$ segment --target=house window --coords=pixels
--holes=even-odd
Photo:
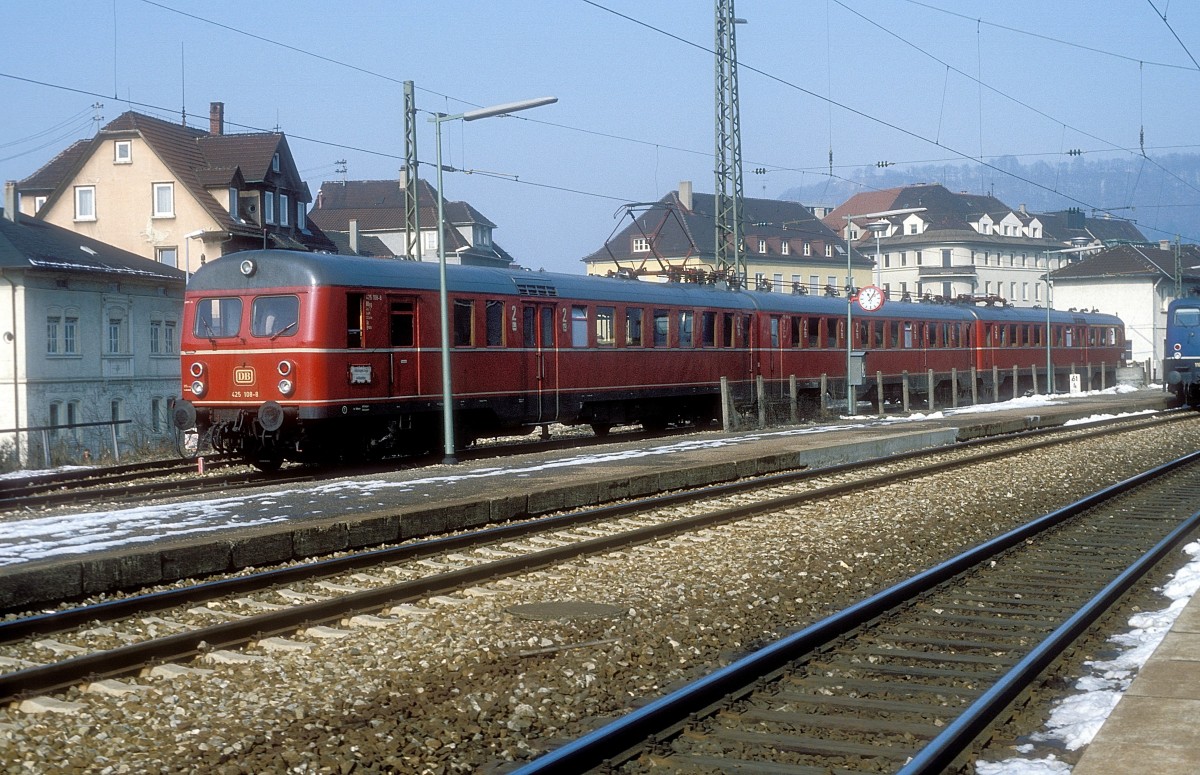
[[[176,352],[176,321],[164,321],[163,328],[163,354],[172,354]]]
[[[783,290],[783,273],[773,273],[773,280],[774,290],[782,292]]]
[[[239,190],[235,187],[230,187],[228,190],[228,211],[235,219],[239,218],[238,208],[239,196]]]
[[[803,244],[802,252],[804,256],[811,256],[811,244],[805,241]]]
[[[825,249],[825,257],[833,257],[833,249],[832,244],[826,244]]]
[[[50,316],[47,320],[47,346],[46,353],[52,355],[59,354],[59,330],[61,323],[61,318],[56,316]]]
[[[884,253],[883,256],[883,268],[890,268],[890,253]]]
[[[915,251],[916,263],[917,266],[921,266],[923,262],[923,251]]]
[[[649,240],[645,237],[634,237],[632,241],[632,252],[637,253],[649,252],[650,250]]]
[[[767,242],[763,239],[758,239],[758,254],[765,254],[767,251]]]
[[[816,291],[819,287],[820,283],[819,280],[819,276],[815,275],[811,275],[809,278],[809,286],[812,291]]]
[[[78,354],[77,343],[77,338],[78,318],[69,316],[64,318],[63,325],[63,354],[71,355]]]
[[[119,140],[114,142],[114,164],[130,164],[132,161],[132,142],[129,140]]]
[[[918,233],[918,225],[914,223],[909,224],[909,234],[914,235]]]
[[[306,207],[304,202],[297,201],[296,219],[296,227],[301,230],[307,229],[306,214]]]
[[[75,208],[75,221],[92,221],[96,220],[96,195],[95,186],[78,186],[74,188]]]
[[[173,183],[153,183],[153,217],[161,218],[164,217],[174,217],[174,208]]]
[[[289,226],[290,200],[289,196],[285,194],[280,194],[279,199],[279,221],[281,226]]]
[[[52,426],[51,437],[58,437],[58,431],[57,426],[60,425],[60,402],[53,402],[49,404],[48,425]]]
[[[118,307],[107,309],[105,319],[106,323],[105,334],[105,354],[110,355],[128,354],[128,332],[127,327],[128,323],[125,310]]]
[[[280,154],[277,152],[273,154],[271,167],[273,172],[279,172],[281,167],[280,162]]]
[[[176,268],[178,267],[177,258],[177,247],[160,247],[156,249],[156,260],[165,265]]]
[[[275,224],[275,197],[274,192],[268,191],[263,193],[263,213],[264,223]]]
[[[66,421],[69,426],[74,425],[80,421],[80,401],[76,400],[72,400],[67,403]],[[69,431],[73,436],[77,436],[78,432],[75,428]]]
[[[789,255],[790,251],[789,244],[787,240],[783,240],[781,243],[781,255]]]
[[[438,234],[436,230],[430,229],[432,230],[423,230],[421,234],[423,251],[436,251],[438,246]]]
[[[47,196],[36,196],[34,199],[34,211],[35,215],[39,212],[47,200]]]
[[[156,355],[161,354],[161,350],[162,330],[163,322],[159,320],[153,320],[150,325],[150,355]]]

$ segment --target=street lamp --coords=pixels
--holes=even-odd
[[[853,286],[851,238],[851,228],[853,220],[865,218],[886,218],[887,216],[907,214],[924,211],[928,208],[919,207],[915,208],[904,208],[870,213],[842,216],[846,222],[847,276],[846,290],[847,294],[846,337],[846,380],[847,414],[852,416],[857,406],[855,386],[851,377],[853,362],[853,305],[854,299]],[[885,224],[880,230],[886,227],[886,220],[869,224],[868,228],[876,232],[877,244],[877,268],[878,266],[878,244],[879,232],[875,230],[879,223]]]
[[[444,464],[457,464],[454,447],[448,299],[447,291],[444,215],[443,171],[441,126],[444,122],[456,120],[471,121],[516,112],[557,102],[557,97],[543,97],[476,109],[457,114],[434,113],[429,120],[435,124],[437,149],[436,154],[438,201],[437,202],[438,230],[439,289],[441,339],[441,367],[443,408]]]

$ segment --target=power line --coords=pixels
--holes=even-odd
[[[1181,47],[1195,66],[1197,70],[1200,70],[1200,65],[1190,51],[1187,46],[1179,36],[1167,19],[1165,12],[1159,12],[1152,0],[1146,0],[1167,27]]]

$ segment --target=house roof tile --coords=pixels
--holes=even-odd
[[[182,283],[186,277],[184,272],[38,219],[21,216],[15,223],[0,215],[0,268],[21,268],[131,276],[177,283]]]

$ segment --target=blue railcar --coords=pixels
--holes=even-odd
[[[1173,300],[1168,307],[1166,335],[1164,353],[1164,372],[1168,388],[1176,397],[1180,404],[1200,405],[1200,297],[1190,297]]]

